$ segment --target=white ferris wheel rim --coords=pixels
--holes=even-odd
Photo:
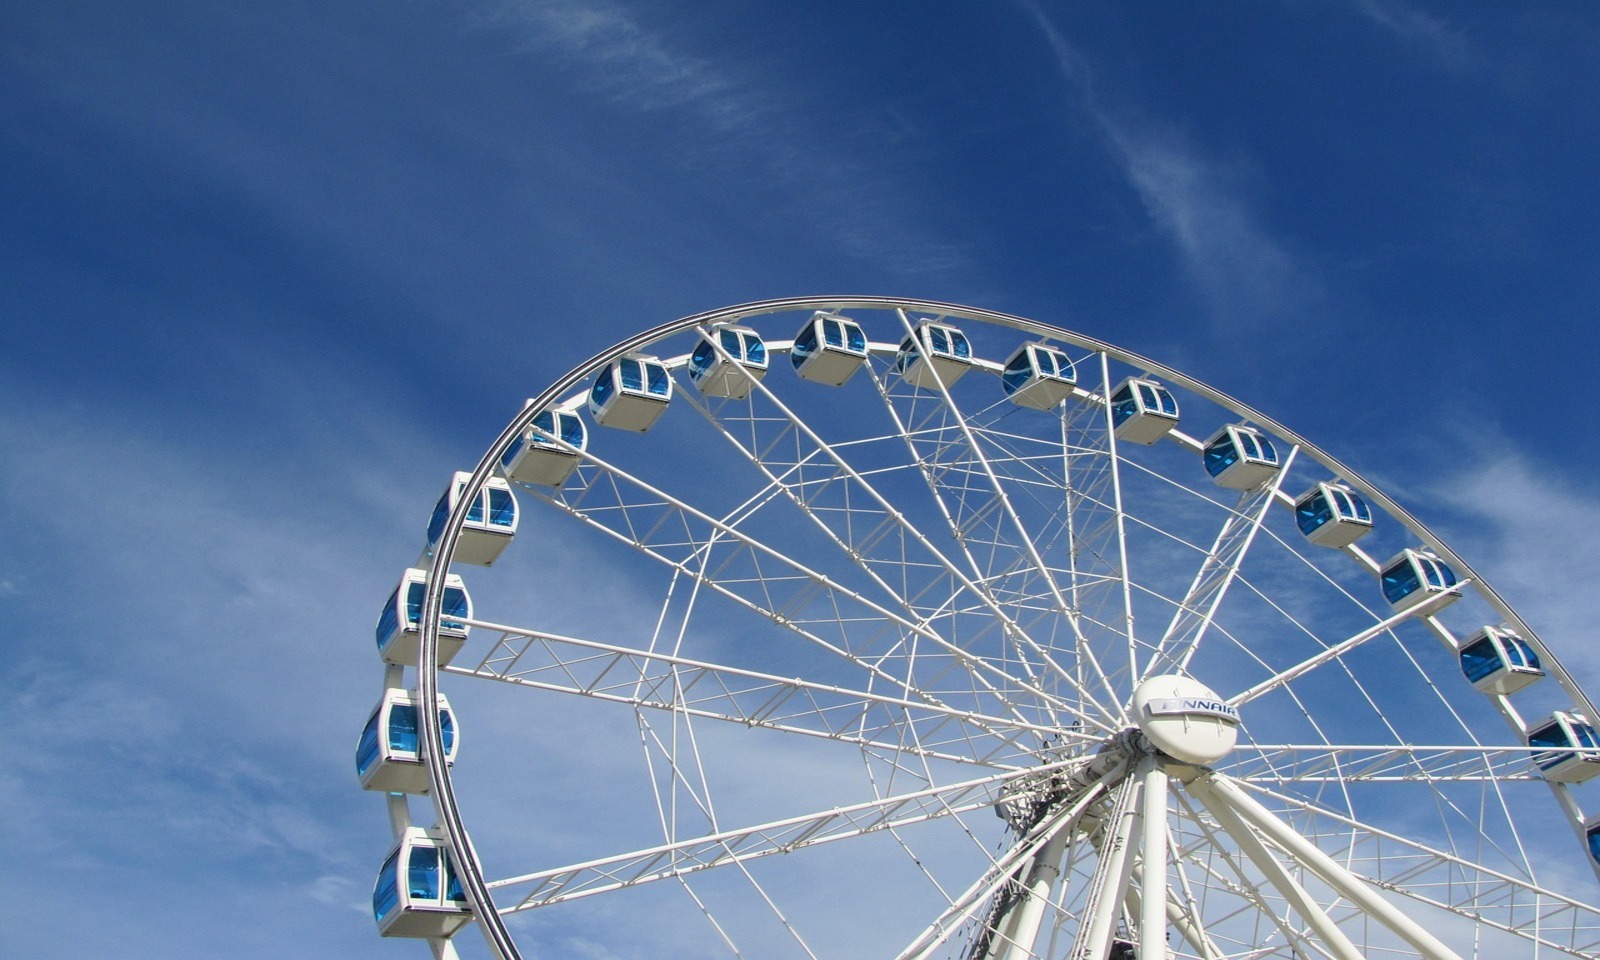
[[[502,455],[530,429],[535,416],[574,394],[606,365],[667,339],[716,324],[805,311],[902,311],[944,319],[1000,325],[1109,358],[1205,399],[1272,436],[1289,442],[1300,456],[1308,457],[1406,528],[1418,543],[1451,565],[1483,600],[1523,637],[1538,643],[1546,670],[1572,701],[1573,709],[1596,718],[1600,713],[1559,661],[1555,653],[1467,561],[1389,496],[1349,467],[1282,424],[1229,395],[1164,364],[1090,337],[1027,318],[969,306],[911,298],[864,296],[790,297],[738,304],[684,317],[638,333],[591,357],[549,385],[513,417],[474,468],[456,507],[450,512],[429,567],[419,627],[419,666],[416,673],[419,703],[432,703],[439,696],[437,654],[445,583],[470,504],[494,474]],[[448,764],[427,762],[430,795],[440,828],[448,838],[465,892],[492,954],[505,960],[522,956],[499,910],[495,909],[491,888],[460,811]],[[433,710],[419,710],[419,732],[425,758],[445,754],[439,719]],[[1262,834],[1269,828],[1258,825],[1252,833]],[[1223,786],[1237,795],[1238,787]]]

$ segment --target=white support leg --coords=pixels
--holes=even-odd
[[[1139,914],[1139,960],[1167,960],[1166,930],[1169,901],[1167,880],[1168,816],[1168,776],[1157,764],[1151,763],[1144,777],[1142,805],[1142,851],[1141,908]]]
[[[1106,960],[1110,949],[1116,918],[1125,899],[1133,864],[1129,848],[1140,817],[1135,800],[1142,783],[1131,776],[1121,784],[1110,816],[1104,825],[1105,836],[1100,846],[1100,859],[1094,874],[1070,960]]]
[[[1420,924],[1384,898],[1375,890],[1289,826],[1230,781],[1216,774],[1200,779],[1207,782],[1208,789],[1200,795],[1209,808],[1213,805],[1205,797],[1206,792],[1220,800],[1352,903],[1395,933],[1427,960],[1461,960],[1460,956],[1446,946]]]
[[[1012,960],[1029,956],[1036,941],[1045,909],[1055,882],[1061,871],[1061,862],[1072,831],[1063,827],[1053,835],[1030,862],[1019,901],[1010,911],[991,942],[988,957]]]
[[[1285,899],[1289,905],[1311,929],[1326,950],[1338,960],[1365,960],[1362,954],[1307,892],[1288,872],[1215,787],[1215,780],[1208,774],[1188,784],[1189,791],[1200,800],[1218,823]]]

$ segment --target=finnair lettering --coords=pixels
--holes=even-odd
[[[1191,715],[1214,716],[1237,724],[1240,719],[1238,709],[1223,701],[1204,698],[1164,698],[1147,701],[1146,708],[1151,715]]]

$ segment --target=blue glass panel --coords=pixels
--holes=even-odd
[[[1025,350],[1016,354],[1007,364],[1002,375],[1002,381],[1005,392],[1009,395],[1026,386],[1033,373],[1029,351]]]
[[[947,356],[952,353],[948,337],[945,329],[938,327],[928,327],[929,352],[934,355]]]
[[[444,748],[447,755],[454,749],[455,731],[452,711],[442,709],[439,714],[441,729],[441,737]]]
[[[439,849],[432,847],[417,846],[410,850],[408,862],[408,889],[411,897],[437,900],[439,896]]]
[[[719,339],[724,350],[734,359],[740,359],[744,357],[744,351],[739,335],[734,331],[723,329],[720,333]]]
[[[561,413],[558,419],[560,427],[560,438],[568,444],[575,447],[582,448],[586,445],[586,431],[582,419],[574,413]]]
[[[716,360],[715,350],[709,342],[701,341],[692,352],[689,365],[691,376],[697,380],[710,370]]]
[[[516,507],[514,498],[510,491],[497,488],[488,488],[487,493],[490,507],[489,518],[490,525],[508,528],[514,526],[516,519]]]
[[[380,650],[385,647],[394,634],[398,629],[398,599],[399,593],[398,589],[390,597],[383,609],[376,627],[376,643]]]
[[[398,880],[398,859],[400,851],[396,849],[383,863],[375,883],[372,902],[375,919],[380,920],[396,907],[399,901]]]
[[[483,524],[483,504],[484,498],[481,490],[479,495],[470,503],[465,521],[469,524]],[[465,490],[465,483],[458,486],[458,496]]]
[[[970,345],[966,337],[961,332],[952,330],[950,334],[951,348],[954,355],[960,358],[967,359],[971,357]]]
[[[539,413],[532,419],[532,427],[546,435],[553,435],[555,432],[554,415],[550,410],[544,410]]]
[[[1258,457],[1264,462],[1274,464],[1278,463],[1278,457],[1274,446],[1269,439],[1263,436],[1255,436],[1258,446]]]
[[[1296,507],[1296,522],[1302,533],[1309,535],[1332,519],[1332,512],[1327,498],[1319,492]]]
[[[470,617],[470,606],[467,594],[463,589],[456,587],[446,587],[442,599],[442,613],[444,617]],[[462,622],[441,618],[441,628],[460,630],[466,628]]]
[[[448,491],[437,503],[430,520],[427,531],[427,540],[430,545],[437,542],[448,518],[450,506]]]
[[[1587,834],[1587,843],[1592,858],[1600,863],[1600,826],[1589,830]]]
[[[356,760],[358,776],[364,774],[378,758],[379,751],[378,726],[380,711],[374,711],[365,726],[359,739]]]
[[[1137,402],[1129,385],[1124,385],[1114,393],[1111,399],[1113,425],[1118,426],[1139,412]]]
[[[766,363],[766,352],[764,342],[756,335],[752,333],[744,334],[745,348],[744,355],[749,362],[760,365]]]
[[[1368,506],[1364,500],[1358,495],[1353,492],[1349,494],[1349,498],[1354,509],[1355,515],[1358,519],[1370,523],[1372,520],[1372,516]]]
[[[598,376],[591,390],[590,399],[596,407],[603,409],[614,392],[613,375],[613,368],[608,365]]]
[[[426,587],[425,583],[418,581],[412,581],[407,584],[406,591],[406,628],[415,628],[419,621],[425,597]]]
[[[1381,583],[1384,596],[1392,604],[1398,602],[1422,587],[1422,581],[1409,559],[1403,559],[1383,571],[1381,575]]]
[[[1239,460],[1239,454],[1228,434],[1224,434],[1205,448],[1204,455],[1205,468],[1212,477],[1220,476],[1226,469]]]
[[[1590,750],[1600,748],[1600,737],[1593,726],[1585,723],[1575,723],[1571,726],[1576,746]]]
[[[418,722],[416,707],[406,704],[394,704],[390,708],[388,726],[388,742],[391,750],[400,751],[415,755],[419,755]]]
[[[1160,404],[1158,392],[1150,386],[1145,384],[1137,384],[1137,391],[1142,409],[1148,411],[1156,411],[1160,409]]]
[[[903,373],[908,369],[910,365],[918,359],[918,352],[909,337],[902,344],[897,353],[896,360],[896,370]]]
[[[1558,722],[1552,722],[1530,734],[1528,739],[1529,747],[1539,747],[1570,748],[1573,744],[1567,730]],[[1533,753],[1534,761],[1543,769],[1548,769],[1574,757],[1570,750],[1560,751],[1550,750]]]
[[[843,326],[838,320],[825,320],[821,322],[824,341],[828,346],[839,347],[844,346]],[[807,340],[807,348],[814,348],[817,343],[815,325],[807,327],[803,335]]]
[[[625,359],[620,362],[621,388],[625,391],[642,391],[644,383],[643,376],[639,360]]]
[[[1172,394],[1163,388],[1155,389],[1158,403],[1157,409],[1162,413],[1175,418],[1179,416],[1178,404]]]
[[[448,851],[446,851],[444,858],[448,879],[445,896],[446,900],[462,905],[467,905],[467,899]]]
[[[648,382],[648,392],[652,395],[660,397],[667,397],[670,391],[668,375],[664,366],[655,363],[647,364]]]
[[[519,435],[511,444],[501,458],[500,464],[504,468],[509,468],[512,463],[523,446],[523,439]]]
[[[1499,652],[1490,637],[1486,636],[1464,647],[1460,654],[1460,659],[1463,671],[1467,678],[1474,683],[1487,677],[1501,670],[1503,666]]]
[[[845,324],[848,350],[865,355],[867,347],[865,335],[861,328],[854,323]]]
[[[1515,659],[1519,659],[1522,665],[1537,670],[1542,670],[1542,665],[1537,653],[1529,643],[1520,637],[1508,634],[1504,639],[1510,655]]]

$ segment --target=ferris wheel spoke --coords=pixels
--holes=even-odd
[[[672,711],[699,717],[819,737],[961,763],[1007,767],[1032,763],[1034,753],[1020,741],[1061,735],[1054,728],[937,703],[787,677],[641,649],[479,621],[465,621],[480,630],[497,632],[499,637],[477,667],[454,665],[443,668],[449,673],[518,684],[534,689],[579,695],[645,709]],[[900,735],[913,729],[918,741],[908,745]]]
[[[1065,704],[1045,689],[1019,681],[1013,673],[954,644],[927,623],[913,621],[869,599],[724,519],[713,517],[610,464],[586,454],[594,475],[582,487],[556,495],[533,491],[560,511],[652,558],[839,657],[883,684],[932,703],[941,699],[921,689],[928,684],[909,672],[892,672],[881,664],[910,636],[937,649],[945,667],[959,671],[971,683],[966,696],[992,700],[1020,722],[1029,723],[1026,704],[1017,702],[1021,693],[1029,702],[1063,708]]]
[[[849,561],[913,618],[921,622],[951,616],[968,596],[1016,646],[1033,652],[1054,679],[1076,688],[1076,695],[1093,709],[1073,711],[1072,721],[1096,726],[1105,710],[1028,635],[1009,610],[1026,606],[1010,596],[1004,604],[995,592],[994,577],[965,571],[955,563],[851,461],[845,450],[829,443],[763,383],[755,381],[745,406],[731,403],[715,408],[701,397],[691,397],[692,406],[764,476],[770,489],[779,489],[825,534]],[[955,590],[935,595],[936,603],[924,601],[939,577],[948,577]],[[1026,680],[1038,686],[1044,680],[1024,661]],[[764,416],[753,408],[758,397],[776,416]],[[858,449],[895,438],[851,442]],[[919,582],[908,582],[908,575],[919,571]]]
[[[1004,589],[1012,606],[1023,607],[1031,600],[1044,601],[1048,610],[1061,617],[1073,634],[1073,655],[1087,660],[1094,678],[1086,683],[1064,668],[1053,653],[1020,628],[1008,637],[1016,649],[1018,666],[1032,676],[1036,666],[1069,683],[1088,708],[1078,713],[1107,718],[1113,726],[1122,721],[1119,698],[1096,659],[1080,624],[1077,607],[1069,603],[1054,571],[1046,564],[1027,525],[1022,521],[992,459],[983,450],[968,416],[955,401],[942,379],[935,374],[933,410],[917,415],[917,407],[927,405],[915,389],[899,384],[909,408],[904,414],[896,407],[897,391],[883,376],[873,378],[884,404],[932,496],[947,531],[955,539],[974,578],[992,590]],[[925,362],[929,358],[904,309],[896,312],[909,341]],[[986,565],[974,552],[974,547],[987,551],[991,561]],[[1104,690],[1105,700],[1090,691],[1090,686]]]
[[[1291,447],[1280,468],[1268,483],[1241,494],[1238,502],[1227,514],[1182,600],[1178,603],[1171,620],[1150,655],[1141,679],[1165,670],[1186,671],[1256,538],[1269,511],[1277,501],[1279,489],[1298,452],[1298,447]]]
[[[1082,764],[1080,760],[1061,762],[887,797],[810,814],[683,839],[649,848],[489,882],[490,889],[527,887],[515,903],[499,912],[511,913],[721,867],[947,817],[958,817],[976,811],[989,811],[999,791],[1014,781],[1031,781],[1040,775],[1064,771]]]
[[[1281,783],[1351,783],[1374,782],[1461,784],[1468,782],[1528,782],[1545,780],[1531,756],[1538,751],[1529,747],[1443,746],[1406,745],[1400,746],[1281,745],[1255,744],[1238,748],[1235,762],[1225,771],[1232,779],[1260,784]]]

